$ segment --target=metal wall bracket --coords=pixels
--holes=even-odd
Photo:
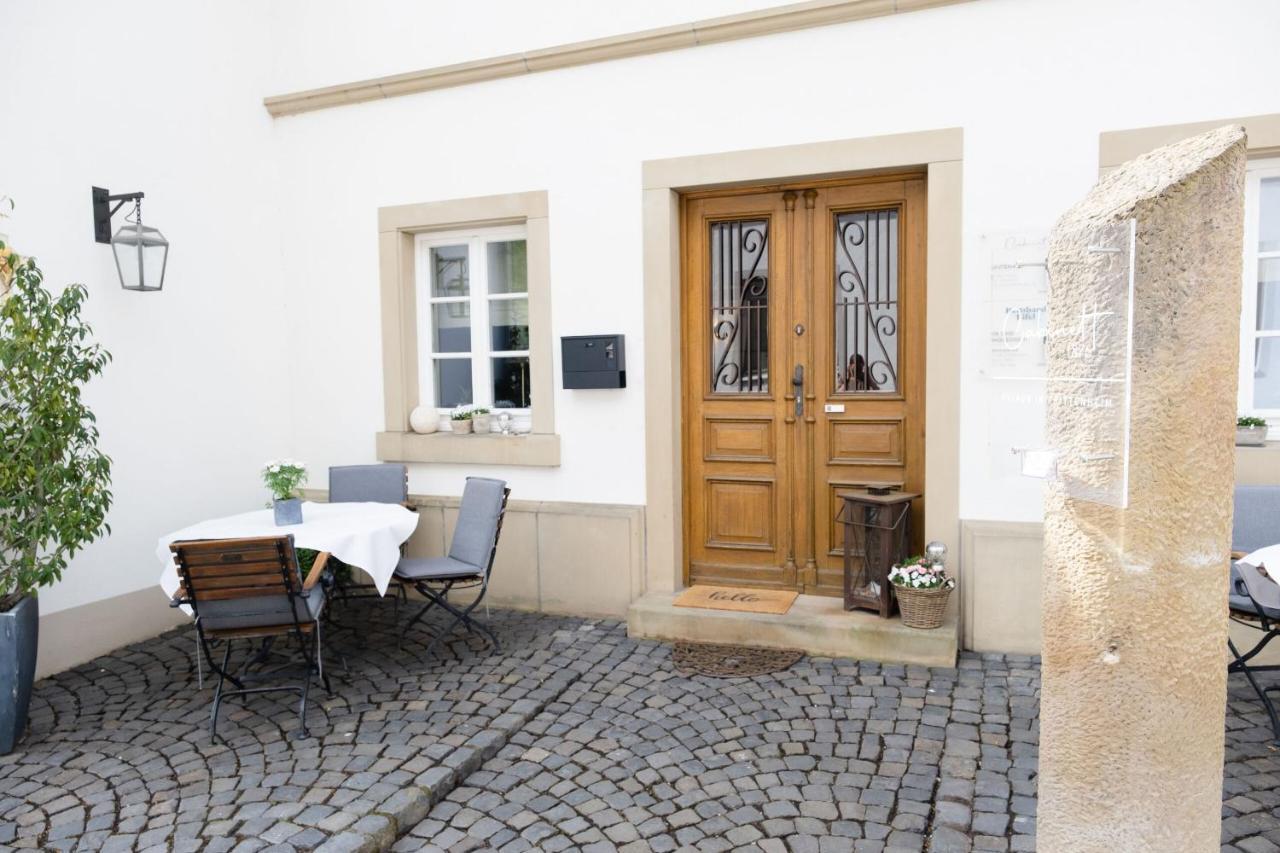
[[[144,197],[144,193],[140,192],[111,195],[107,189],[92,187],[92,196],[95,238],[96,243],[111,244],[111,236],[110,220],[123,204],[129,201],[139,201]],[[113,207],[110,202],[117,202]]]

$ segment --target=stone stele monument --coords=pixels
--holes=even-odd
[[[1047,436],[1059,466],[1046,498],[1041,731],[1037,847],[1043,853],[1119,853],[1211,851],[1219,850],[1226,684],[1227,586],[1232,507],[1246,148],[1243,128],[1227,126],[1153,151],[1110,172],[1056,224],[1049,247]]]

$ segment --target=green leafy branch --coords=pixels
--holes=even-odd
[[[71,285],[55,296],[43,286],[43,276],[34,258],[21,258],[0,242],[0,279],[10,284],[8,295],[0,304],[0,611],[6,598],[30,594],[60,579],[72,556],[111,529],[105,520],[113,498],[110,490],[111,460],[98,448],[99,434],[95,417],[82,398],[82,387],[105,370],[111,355],[92,340],[92,329],[80,316],[88,291],[81,285]]]

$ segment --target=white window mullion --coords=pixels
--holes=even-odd
[[[415,277],[418,342],[418,362],[420,397],[419,406],[434,406],[436,395],[434,376],[433,344],[431,338],[432,321],[431,278],[433,273],[430,264],[430,250],[427,244],[422,241],[416,241],[415,250]]]
[[[477,360],[473,367],[473,395],[476,405],[488,408],[493,408],[490,350],[491,344],[489,326],[487,248],[485,239],[477,238],[472,245],[473,256],[477,258],[476,273],[472,288],[473,308],[472,346]]]
[[[1254,382],[1257,318],[1257,256],[1259,205],[1261,177],[1257,172],[1248,172],[1246,178],[1244,233],[1244,257],[1242,275],[1242,303],[1240,335],[1240,362],[1238,392],[1238,409],[1241,414],[1253,414]]]

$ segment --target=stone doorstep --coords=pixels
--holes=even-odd
[[[632,603],[627,614],[628,635],[633,639],[679,640],[802,650],[812,656],[831,657],[954,668],[959,648],[955,606],[950,607],[943,626],[932,631],[906,627],[898,617],[883,619],[868,611],[845,611],[839,598],[823,596],[800,595],[787,614],[779,615],[739,612],[673,606],[677,592],[650,592]]]
[[[318,853],[378,853],[389,850],[400,837],[426,818],[431,809],[504,747],[516,733],[522,729],[577,681],[581,674],[558,680],[552,693],[522,713],[506,713],[495,719],[492,727],[478,733],[447,756],[444,763],[425,771],[410,785],[395,793],[376,809],[315,848]]]

